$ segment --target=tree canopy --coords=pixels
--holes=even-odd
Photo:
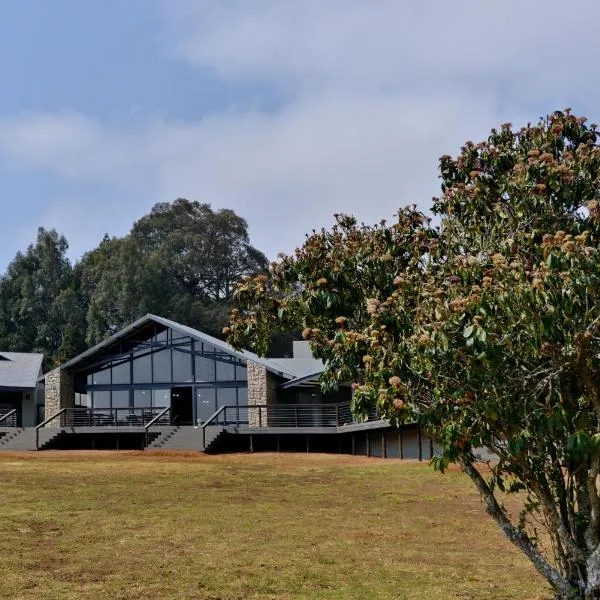
[[[273,329],[299,327],[317,355],[327,362],[321,383],[327,388],[342,382],[353,382],[353,411],[363,417],[374,407],[394,423],[418,421],[443,446],[443,453],[432,461],[441,471],[451,462],[460,463],[481,494],[488,512],[512,542],[526,553],[560,598],[600,598],[600,332],[600,247],[600,155],[596,129],[566,109],[518,130],[506,123],[480,143],[466,142],[457,157],[444,156],[439,160],[443,194],[432,202],[442,224],[435,226],[413,206],[399,211],[397,221],[373,226],[360,225],[353,217],[338,215],[334,229],[313,233],[295,253],[271,265],[269,275],[246,279],[236,291],[236,305],[225,333],[235,346],[247,345],[264,354]],[[502,503],[505,494],[519,494],[524,510],[512,516]],[[497,458],[482,467],[475,450],[486,446]]]
[[[228,209],[213,211],[209,205],[178,198],[174,203],[160,203],[134,224],[130,233],[122,238],[105,236],[98,246],[86,254],[73,267],[66,256],[68,245],[66,239],[55,231],[39,230],[37,241],[23,253],[18,253],[0,280],[0,349],[8,351],[40,351],[46,353],[46,369],[65,361],[147,313],[152,312],[220,336],[230,308],[235,284],[242,276],[266,272],[267,258],[249,243],[246,221]]]

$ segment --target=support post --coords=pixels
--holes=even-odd
[[[356,454],[355,447],[355,435],[356,434],[352,433],[351,438],[351,449],[352,455],[354,455]]]
[[[387,458],[387,454],[386,441],[385,433],[386,432],[382,431],[381,436],[382,456],[383,459]]]
[[[252,453],[254,452],[253,435],[250,435],[249,438],[249,442],[250,446],[249,451],[250,449],[250,453]]]
[[[369,431],[367,429],[366,434],[366,448],[367,456],[369,457],[371,456],[370,439]]]
[[[419,457],[419,461],[422,461],[422,444],[421,429],[420,425],[417,425],[417,429],[418,447],[419,452],[418,457]]]
[[[404,459],[403,445],[403,433],[402,426],[400,426],[399,431],[399,443],[400,449],[399,447],[400,453],[400,458],[403,459]]]

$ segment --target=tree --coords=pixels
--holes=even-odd
[[[503,531],[529,558],[554,589],[557,598],[600,598],[600,301],[600,155],[596,129],[566,110],[516,131],[507,123],[478,145],[467,141],[457,158],[441,157],[442,196],[435,199],[433,209],[442,219],[438,228],[413,208],[401,209],[396,223],[367,227],[350,217],[338,216],[334,229],[312,234],[295,254],[271,265],[270,276],[246,279],[236,291],[236,305],[226,332],[234,346],[248,345],[264,355],[271,330],[301,326],[316,355],[327,362],[322,384],[327,387],[342,381],[354,382],[353,411],[364,416],[374,405],[393,422],[418,421],[443,446],[443,453],[432,462],[442,471],[451,462],[459,463],[481,493],[487,510]],[[503,504],[504,494],[519,494],[523,508],[519,515],[511,515]],[[481,466],[473,449],[488,447],[498,459]]]
[[[45,353],[45,366],[50,367],[57,363],[67,351],[81,351],[84,343],[83,311],[75,293],[71,266],[66,256],[68,245],[65,239],[54,230],[39,228],[36,243],[29,246],[25,253],[19,253],[8,267],[7,272],[0,280],[0,348],[15,351],[36,351]],[[65,340],[64,333],[70,322],[69,335]]]
[[[178,198],[174,203],[158,203],[151,212],[135,223],[129,235],[122,239],[105,238],[97,249],[85,255],[76,270],[84,298],[88,306],[88,343],[95,343],[117,331],[132,321],[149,312],[155,313],[199,328],[214,335],[220,335],[230,309],[235,284],[243,275],[256,274],[266,270],[267,262],[265,256],[249,244],[246,221],[230,210],[213,211],[209,205]]]

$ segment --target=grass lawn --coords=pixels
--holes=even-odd
[[[468,479],[460,473],[435,474],[426,464],[342,456],[283,454],[209,456],[184,454],[47,452],[36,454],[0,454],[0,598],[25,600],[290,599],[529,599],[550,597],[545,584],[525,558],[505,540],[485,513]]]

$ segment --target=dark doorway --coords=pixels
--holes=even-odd
[[[193,395],[191,387],[177,387],[171,389],[171,418],[173,423],[177,425],[193,425],[193,407],[192,405]]]

